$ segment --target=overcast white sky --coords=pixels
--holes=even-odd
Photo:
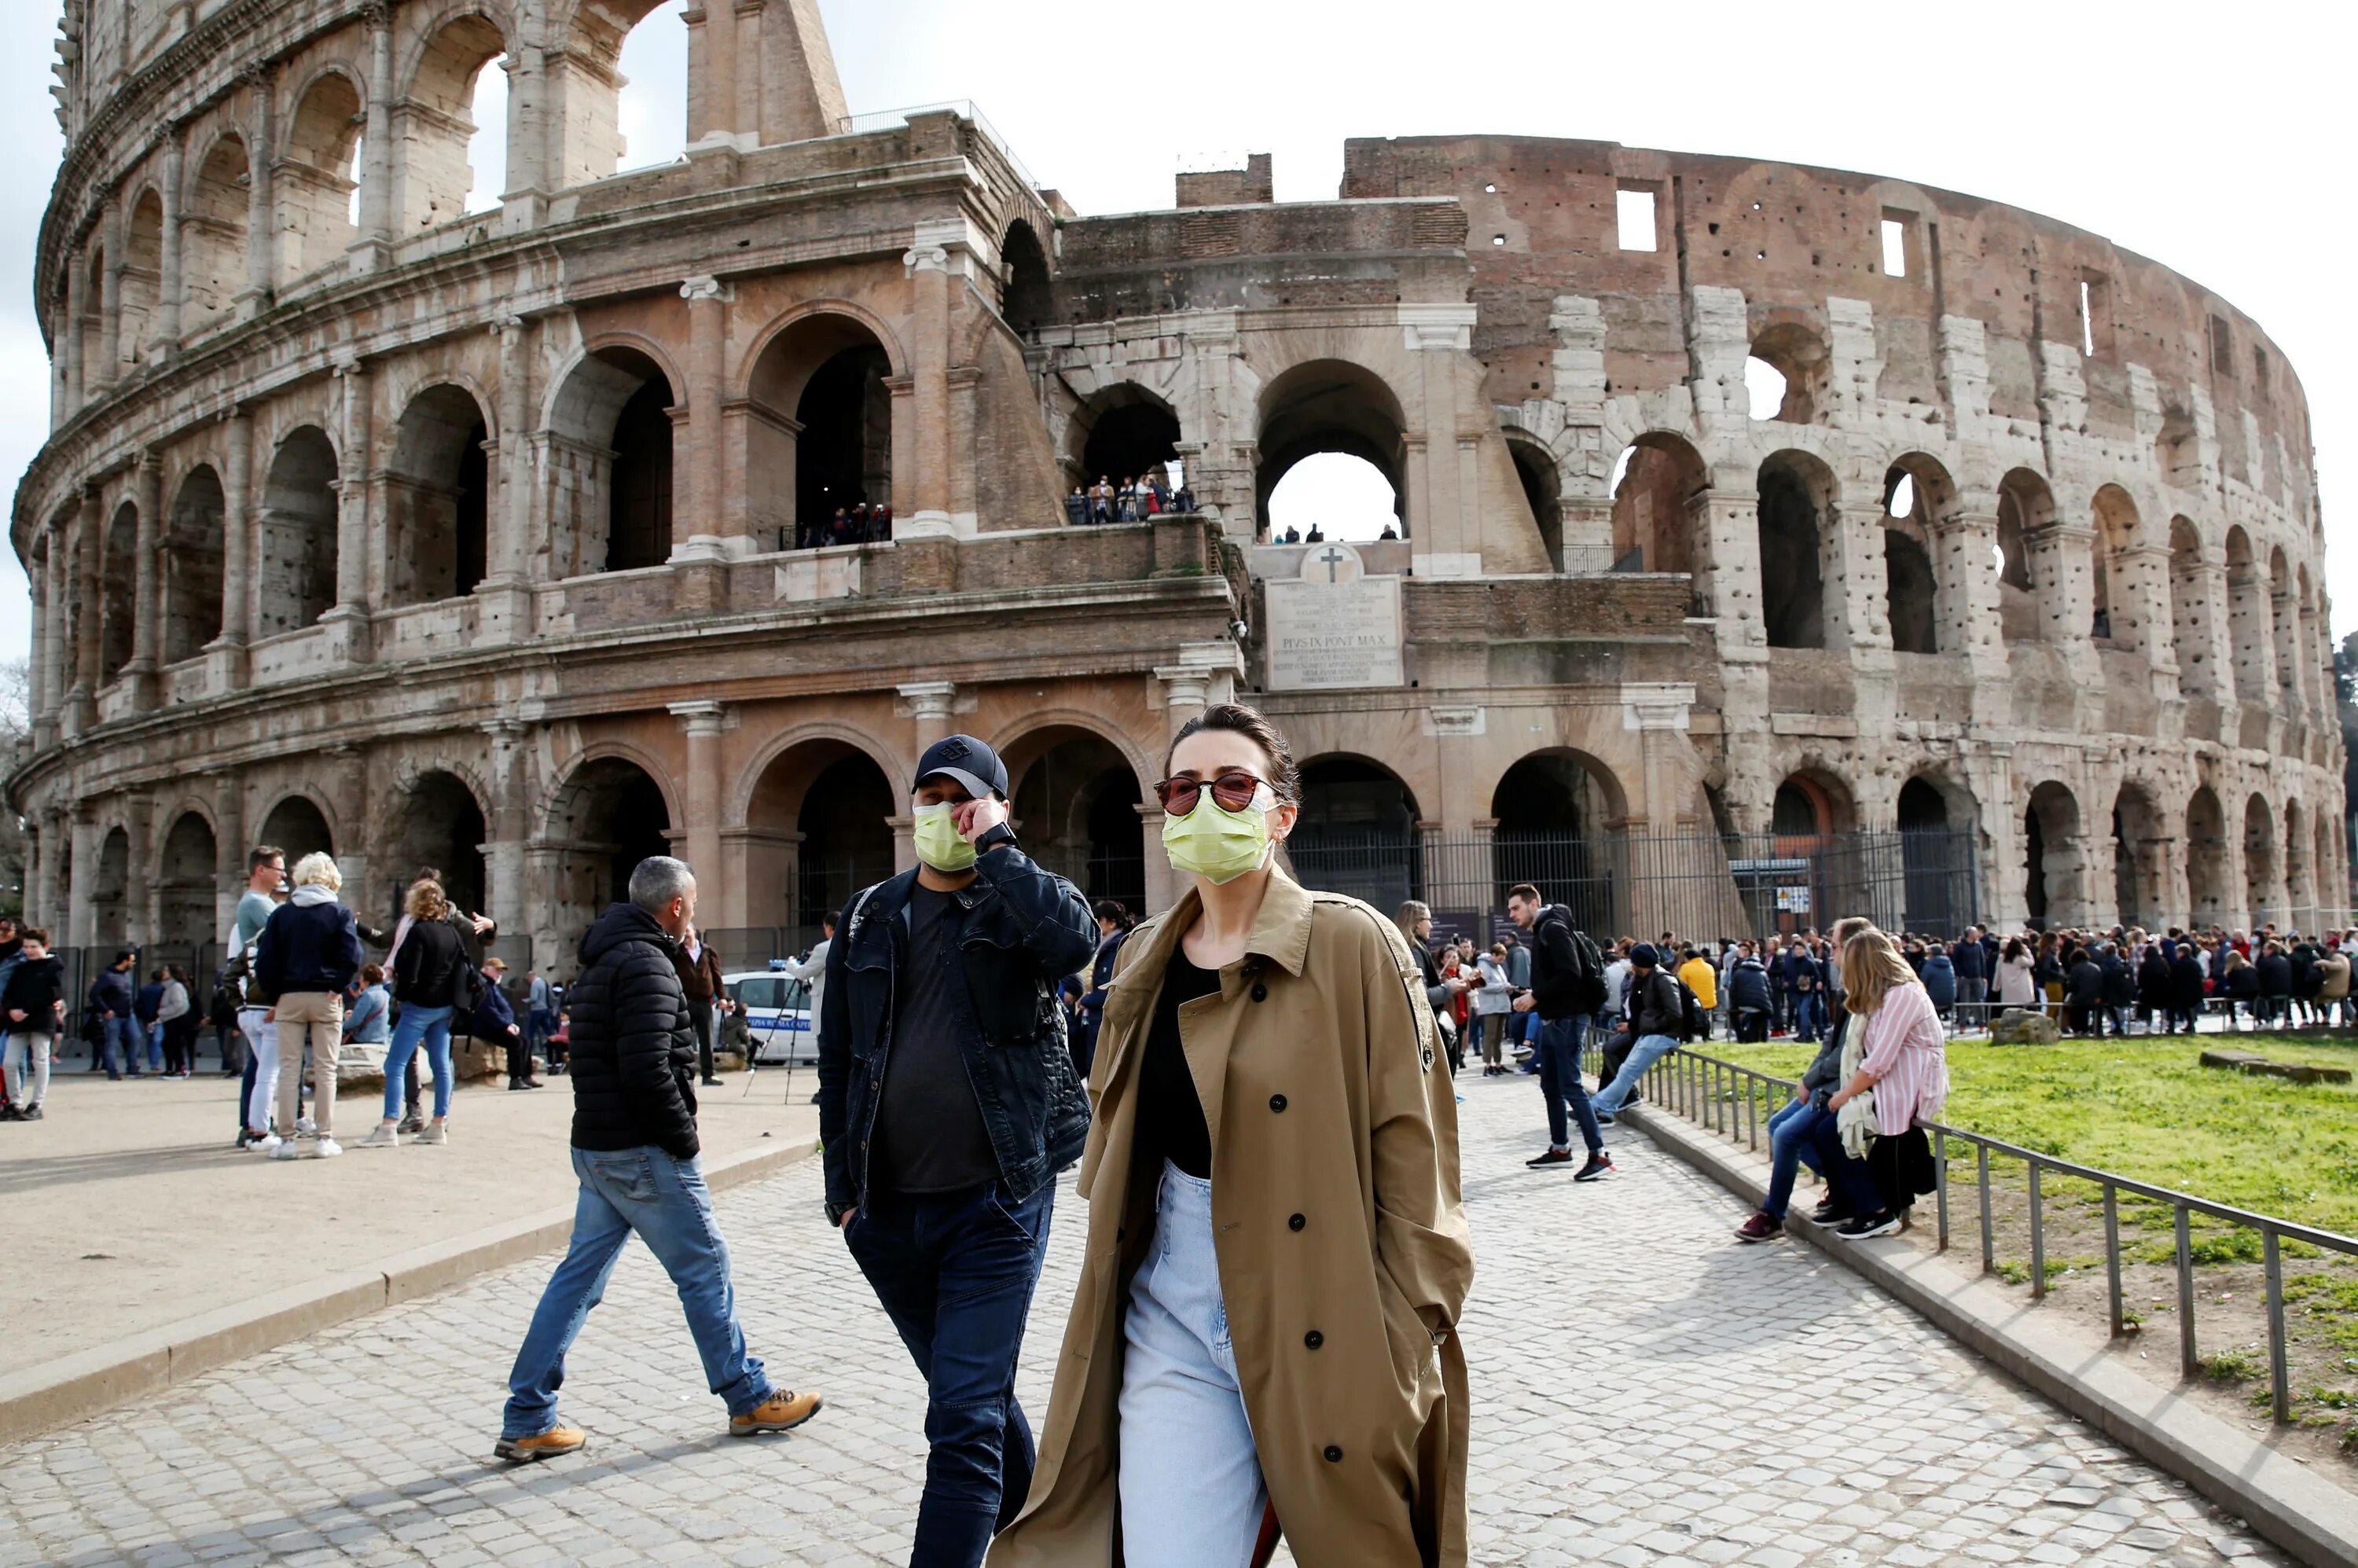
[[[971,97],[1033,171],[1087,214],[1169,206],[1177,167],[1217,167],[1220,154],[1273,152],[1279,200],[1333,198],[1346,136],[1485,132],[1568,136],[1875,171],[2022,206],[2106,235],[2215,289],[2262,322],[2303,379],[2316,434],[2337,635],[2358,628],[2358,544],[2337,526],[2358,449],[2358,312],[2342,297],[2358,223],[2338,182],[2358,152],[2346,70],[2358,39],[2341,7],[2252,0],[2237,7],[1987,0],[1976,5],[1689,3],[1671,20],[1586,5],[1499,0],[1196,0],[1183,11],[1079,0],[821,0],[854,113]],[[29,299],[32,249],[60,146],[49,95],[57,0],[5,0],[0,16],[0,473],[19,474],[46,435],[48,368]],[[676,3],[644,22],[626,50],[628,165],[661,160],[678,149],[685,65]],[[29,633],[24,579],[12,552],[0,551],[0,657],[22,654]]]

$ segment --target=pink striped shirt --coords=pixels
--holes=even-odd
[[[1937,1120],[1949,1090],[1942,1028],[1926,990],[1919,984],[1893,988],[1875,1012],[1863,1019],[1866,1030],[1861,1068],[1874,1076],[1875,1113],[1880,1136],[1897,1136],[1920,1121]]]

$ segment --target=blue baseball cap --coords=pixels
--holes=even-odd
[[[949,736],[928,747],[921,758],[914,783],[922,785],[928,778],[946,777],[959,784],[972,797],[979,799],[992,795],[1005,797],[1009,790],[1006,768],[991,747],[977,738],[961,734]]]

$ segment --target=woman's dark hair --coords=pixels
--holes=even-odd
[[[1092,908],[1093,916],[1099,921],[1111,921],[1122,930],[1126,931],[1135,928],[1137,919],[1120,901],[1105,899],[1097,902]]]
[[[1240,735],[1255,742],[1271,759],[1269,784],[1282,804],[1300,804],[1300,777],[1290,747],[1274,725],[1258,709],[1238,703],[1214,704],[1181,728],[1166,752],[1164,770],[1167,776],[1177,745],[1199,731],[1223,731]]]
[[[2020,957],[2028,957],[2028,951],[2021,938],[2017,936],[2007,938],[2001,954],[2002,959],[2011,959]]]

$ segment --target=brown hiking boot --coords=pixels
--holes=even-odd
[[[520,1463],[530,1463],[574,1453],[582,1448],[586,1442],[586,1433],[580,1430],[559,1425],[537,1435],[514,1439],[502,1438],[495,1446],[495,1457]]]
[[[774,1390],[770,1398],[749,1412],[730,1418],[730,1435],[743,1437],[762,1433],[791,1430],[805,1422],[818,1411],[823,1402],[820,1394]]]

